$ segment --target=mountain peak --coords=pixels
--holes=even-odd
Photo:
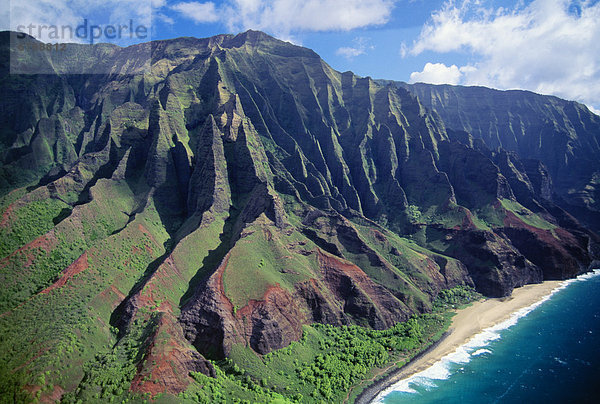
[[[265,40],[278,41],[280,40],[276,38],[270,35],[269,35],[262,31],[249,29],[249,30],[240,33],[235,36],[238,37],[242,38],[246,41],[258,41]]]
[[[254,30],[248,30],[234,36],[229,39],[224,40],[221,46],[225,48],[239,48],[245,46],[257,49],[261,49],[274,55],[285,56],[296,56],[316,58],[320,58],[320,56],[310,49],[287,42],[260,31]]]

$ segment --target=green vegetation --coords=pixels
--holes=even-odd
[[[218,373],[217,379],[210,379],[196,374],[196,380],[204,382],[210,380],[209,389],[204,389],[201,402],[234,402],[235,397],[241,402],[253,396],[252,403],[261,396],[271,398],[282,396],[293,402],[311,403],[330,402],[342,402],[346,397],[350,389],[373,373],[377,369],[387,367],[414,354],[421,348],[432,342],[431,338],[447,324],[448,320],[440,314],[417,316],[406,322],[398,324],[390,329],[379,331],[356,326],[335,327],[330,325],[317,324],[305,327],[302,339],[282,349],[260,357],[247,347],[235,346],[230,358],[217,364],[224,370],[224,374]],[[256,392],[251,395],[237,395],[235,390],[223,388],[233,381],[237,386],[238,393],[248,394],[243,388]]]
[[[0,313],[12,309],[30,298],[36,293],[49,286],[55,281],[58,275],[81,255],[87,246],[83,240],[66,241],[62,235],[57,235],[58,245],[49,251],[43,247],[37,247],[22,255],[16,255],[6,259],[9,265],[0,268],[0,278],[5,286],[0,289]],[[24,268],[21,272],[13,273],[7,270],[14,266]],[[29,262],[29,266],[25,265]]]
[[[261,300],[270,285],[278,284],[283,288],[293,292],[295,283],[306,279],[313,275],[312,269],[316,264],[313,258],[297,254],[290,253],[287,246],[305,239],[297,231],[286,234],[273,227],[265,228],[259,224],[246,227],[246,236],[239,240],[231,250],[229,261],[223,276],[223,280],[226,294],[233,304],[239,308],[244,307],[250,299]],[[313,248],[309,245],[305,248]]]
[[[191,375],[197,384],[190,387],[187,391],[180,394],[178,398],[186,401],[206,404],[221,403],[263,403],[282,404],[296,402],[296,400],[287,398],[282,395],[264,388],[249,377],[244,377],[244,371],[239,369],[235,370],[231,370],[227,373],[215,365],[216,375],[215,379],[198,372],[192,372]]]
[[[374,229],[365,221],[355,220],[354,225],[359,232],[362,239],[367,246],[371,248],[393,266],[394,271],[384,271],[380,266],[372,265],[368,256],[364,254],[353,254],[344,250],[344,255],[349,257],[352,261],[357,263],[369,276],[390,289],[411,297],[407,304],[415,304],[418,300],[426,307],[430,307],[431,303],[426,291],[434,293],[435,281],[422,268],[429,267],[438,267],[440,263],[445,263],[445,269],[449,275],[454,271],[460,271],[457,267],[457,261],[450,257],[435,253],[417,244],[412,240],[401,237],[394,233],[382,228]],[[427,238],[431,237],[431,233],[436,230],[432,228],[427,228],[428,233]],[[442,251],[448,248],[440,242]],[[443,239],[439,235],[437,239]]]
[[[343,402],[355,386],[366,387],[362,382],[402,364],[440,338],[449,325],[452,314],[449,310],[472,302],[482,297],[471,288],[460,286],[442,292],[436,301],[434,313],[415,316],[386,330],[374,330],[354,325],[338,327],[320,324],[305,326],[303,336],[300,341],[292,343],[287,347],[261,357],[245,346],[234,346],[229,359],[218,363],[230,379],[235,379],[256,390],[275,392],[291,400],[306,403]],[[222,395],[205,397],[221,403]],[[212,385],[220,383],[217,378]],[[239,398],[243,403],[243,395]],[[234,394],[228,393],[233,398]]]
[[[443,312],[449,310],[462,308],[467,305],[483,298],[483,296],[470,287],[461,285],[454,288],[441,290],[434,302],[434,310],[437,312]]]
[[[145,326],[135,322],[125,337],[120,340],[112,350],[102,353],[97,353],[92,361],[85,363],[83,367],[84,376],[76,391],[71,392],[62,397],[61,403],[118,402],[122,403],[137,398],[135,394],[129,392],[129,388],[137,370],[137,364],[142,358],[144,351],[144,344],[148,336],[153,330],[154,323],[151,319]]]
[[[9,222],[4,226],[0,226],[0,258],[9,254],[9,253],[51,230],[54,226],[53,219],[59,216],[64,209],[70,210],[70,206],[57,199],[48,199],[44,200],[30,202],[22,206],[18,207],[10,213]]]
[[[507,199],[502,199],[501,202],[503,207],[507,210],[513,213],[520,219],[525,223],[531,226],[536,227],[540,229],[547,230],[551,230],[557,227],[556,226],[543,219],[543,218],[524,207],[520,203]]]
[[[318,354],[312,363],[303,362],[297,371],[301,384],[314,385],[312,396],[316,398],[339,401],[340,396],[345,394],[350,387],[367,375],[370,369],[383,366],[390,358],[389,351],[404,352],[412,350],[420,346],[424,341],[422,328],[432,321],[441,320],[427,316],[421,316],[399,324],[385,331],[375,331],[353,326],[336,328],[331,326],[320,326],[325,337],[319,344],[323,354]]]
[[[10,204],[14,202],[23,196],[27,194],[27,189],[24,187],[18,188],[13,190],[7,194],[0,196],[0,212],[4,213]]]
[[[451,314],[445,310],[449,305],[458,306],[472,301],[479,296],[469,288],[459,287],[440,293],[435,313],[416,316],[387,330],[374,330],[357,326],[336,326],[317,324],[304,327],[303,338],[287,347],[263,356],[258,355],[248,348],[240,345],[234,346],[229,359],[213,362],[216,372],[215,379],[192,371],[194,383],[176,397],[167,394],[154,397],[155,402],[246,403],[260,402],[271,403],[305,403],[342,402],[349,396],[354,397],[372,380],[404,363],[438,339],[450,323]],[[53,359],[52,366],[42,371],[38,379],[31,379],[22,372],[2,374],[2,391],[16,393],[21,383],[32,383],[44,386],[52,386],[54,382],[67,387],[77,380],[77,368],[70,367],[68,358],[81,358],[77,361],[83,364],[84,377],[75,390],[62,397],[66,403],[140,402],[150,397],[131,393],[128,387],[136,373],[136,366],[145,350],[149,335],[154,332],[158,317],[152,315],[147,322],[133,322],[128,333],[113,346],[99,341],[115,341],[115,334],[82,339],[71,333],[68,341],[44,356]],[[88,334],[93,328],[94,319],[88,314],[78,320],[72,319],[77,334]],[[51,333],[61,329],[62,318],[55,327],[44,326]],[[51,387],[43,387],[39,394],[50,392]],[[73,309],[63,308],[63,313],[69,313]],[[60,309],[53,304],[51,311]]]
[[[129,291],[144,273],[151,262],[162,253],[160,244],[166,240],[157,213],[151,206],[134,221],[120,231],[113,232],[124,224],[120,211],[110,210],[128,198],[126,193],[101,192],[92,203],[81,206],[77,216],[68,218],[54,228],[54,243],[14,254],[3,262],[0,272],[4,286],[0,292],[0,402],[25,402],[51,394],[55,385],[74,393],[85,373],[88,386],[102,386],[79,391],[91,391],[85,402],[108,402],[99,397],[116,394],[121,388],[128,395],[128,386],[122,387],[130,378],[141,352],[138,335],[133,327],[129,337],[117,341],[117,335],[108,322],[123,293]],[[58,275],[85,251],[88,259],[82,262],[82,271],[69,279],[66,284],[47,293],[38,293],[57,279]],[[81,217],[92,223],[94,217],[107,224],[95,239],[80,223]],[[21,389],[25,384],[36,387],[30,395]],[[139,227],[144,226],[150,232],[140,234]],[[45,220],[53,221],[48,214]],[[10,268],[21,268],[17,272]]]
[[[406,211],[408,218],[411,222],[417,222],[421,217],[421,211],[420,211],[418,206],[414,205],[409,205],[406,210]]]
[[[491,204],[487,204],[482,206],[477,209],[472,209],[471,211],[473,214],[473,219],[474,223],[479,224],[482,229],[489,230],[504,226],[505,212],[501,209],[497,209]]]
[[[493,226],[484,219],[475,214],[471,214],[471,219],[474,224],[478,229],[487,231],[491,231]]]

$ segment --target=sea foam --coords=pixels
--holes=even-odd
[[[491,350],[487,349],[479,349],[477,350],[470,355],[473,356],[477,356],[485,354],[491,354],[492,352]]]
[[[371,403],[383,403],[385,396],[393,392],[418,393],[412,386],[418,386],[429,390],[436,387],[435,381],[448,379],[452,374],[451,370],[454,365],[468,363],[475,356],[493,353],[489,349],[484,349],[491,342],[501,338],[501,331],[505,330],[515,325],[522,318],[551,298],[555,294],[575,282],[585,281],[593,277],[600,275],[600,269],[596,269],[580,276],[562,282],[549,293],[539,300],[531,305],[514,312],[508,319],[495,325],[485,329],[460,346],[453,352],[445,356],[428,368],[407,378],[397,382],[379,393]]]

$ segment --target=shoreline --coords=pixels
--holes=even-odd
[[[426,348],[418,353],[408,362],[401,367],[393,369],[384,375],[382,379],[366,387],[357,397],[354,404],[368,404],[374,399],[383,391],[390,387],[398,381],[410,376],[403,377],[400,375],[410,363],[418,361],[443,342],[443,340],[449,336],[452,331],[449,329],[443,333],[441,337]]]
[[[540,301],[550,294],[564,282],[562,281],[546,281],[539,284],[531,284],[514,289],[510,297],[498,298],[490,298],[476,302],[465,308],[457,311],[450,326],[440,339],[418,354],[405,365],[392,371],[380,381],[376,382],[363,390],[354,403],[361,404],[370,403],[382,393],[400,381],[408,378],[429,368],[446,356],[453,353],[461,346],[465,344],[484,330],[506,321],[517,312],[530,306]]]

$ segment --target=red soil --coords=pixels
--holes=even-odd
[[[551,231],[538,228],[525,223],[517,216],[513,212],[507,211],[504,221],[504,227],[524,228],[535,234],[539,239],[562,251],[564,251],[564,249],[560,242],[555,237]],[[576,241],[571,234],[562,229],[556,228],[555,232],[560,235],[561,239],[565,237],[564,241],[568,241],[576,243]]]
[[[138,228],[143,234],[147,235],[150,239],[155,245],[159,245],[159,244],[150,232],[140,223],[139,225],[138,223]],[[154,253],[152,249],[151,246],[147,245],[146,246],[146,249],[152,256]]]
[[[38,401],[34,401],[41,403],[55,403],[59,402],[65,392],[63,388],[57,385],[54,385],[52,391],[42,393]],[[26,391],[34,398],[37,392],[41,390],[41,386],[35,385],[26,385],[22,388]]]
[[[230,253],[227,253],[222,262],[215,273],[212,278],[209,282],[209,286],[215,288],[219,293],[220,302],[224,307],[227,310],[233,313],[234,306],[225,293],[223,279],[223,275],[228,263],[230,257]]]
[[[322,270],[327,271],[327,269],[333,269],[338,270],[356,280],[363,279],[369,279],[365,272],[357,266],[353,264],[331,255],[326,254],[321,250],[317,248],[317,255],[319,264]]]
[[[289,293],[283,289],[281,287],[279,283],[274,284],[276,285],[269,285],[262,298],[257,300],[258,299],[250,299],[246,305],[240,309],[236,311],[235,315],[236,319],[240,319],[243,317],[249,317],[253,311],[263,305],[270,299],[274,298],[279,295],[288,295]]]
[[[373,229],[371,231],[375,239],[376,239],[381,242],[386,242],[387,239],[384,234],[379,231],[380,230]]]
[[[113,310],[123,301],[126,297],[118,288],[113,285],[107,288],[97,296],[104,301],[110,302]]]
[[[0,228],[7,228],[10,224],[12,213],[14,210],[14,203],[9,205],[5,211],[3,212],[1,221],[0,222]]]
[[[143,359],[138,366],[138,371],[131,384],[130,390],[139,393],[149,393],[153,396],[163,393],[177,394],[185,390],[191,381],[189,377],[189,362],[194,360],[191,355],[191,351],[187,346],[181,330],[174,317],[169,314],[164,314],[160,319],[158,324],[149,339],[150,343]]]
[[[404,314],[400,315],[399,312],[406,309],[388,290],[374,282],[369,277],[361,268],[336,256],[328,254],[317,248],[317,258],[325,282],[333,294],[340,301],[344,300],[340,288],[345,283],[342,278],[346,277],[351,281],[352,287],[357,289],[367,296],[374,306],[378,308],[383,315],[382,320],[390,326],[401,318]]]
[[[62,286],[74,276],[82,272],[88,268],[88,259],[87,252],[84,252],[82,255],[64,270],[63,270],[60,278],[50,286],[39,293],[46,294],[53,290]]]
[[[455,226],[454,229],[457,230],[461,230],[461,228],[465,230],[473,229],[476,228],[472,218],[472,213],[469,211],[465,209],[465,216],[461,225],[459,226]]]
[[[52,229],[49,232],[35,239],[22,247],[19,248],[0,260],[0,268],[3,268],[10,264],[12,259],[17,255],[26,255],[26,262],[23,266],[23,268],[29,267],[33,262],[35,258],[35,250],[37,249],[49,252],[58,245]]]
[[[60,402],[61,399],[65,391],[61,386],[55,385],[52,391],[49,392],[42,395],[40,399],[40,403],[49,403],[47,404]]]

